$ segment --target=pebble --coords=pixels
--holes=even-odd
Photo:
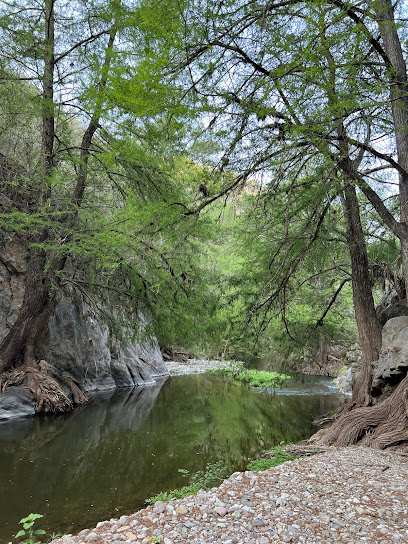
[[[358,447],[346,448],[331,448],[328,452],[286,463],[263,472],[234,473],[219,487],[186,499],[174,500],[169,503],[158,503],[132,515],[98,523],[95,529],[81,531],[77,536],[67,535],[55,540],[51,544],[82,544],[97,542],[101,544],[151,544],[156,541],[165,544],[272,544],[285,542],[295,544],[408,544],[408,459],[393,453]]]
[[[159,514],[164,512],[166,508],[163,502],[159,501],[157,501],[154,506],[154,512]]]
[[[85,539],[86,542],[96,542],[98,541],[100,537],[94,532],[92,532],[88,534]]]

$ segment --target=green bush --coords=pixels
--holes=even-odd
[[[242,383],[247,384],[253,387],[281,387],[283,383],[291,378],[291,376],[275,372],[271,372],[263,370],[244,369],[233,378],[238,382]]]
[[[31,513],[26,517],[20,520],[19,524],[22,524],[23,528],[14,536],[18,538],[25,536],[25,540],[20,543],[22,544],[39,544],[38,535],[44,535],[45,531],[41,529],[34,529],[33,526],[36,520],[42,518],[44,515]]]
[[[208,463],[206,466],[205,471],[198,472],[191,477],[191,484],[198,486],[199,489],[209,489],[218,485],[223,481],[227,474],[227,470],[225,466],[222,461],[218,461],[214,463]]]
[[[208,463],[204,471],[197,472],[197,473],[190,477],[189,471],[185,469],[179,469],[179,472],[183,474],[186,478],[190,478],[190,485],[184,486],[180,488],[168,491],[161,492],[145,501],[148,504],[154,504],[158,501],[167,502],[174,498],[179,499],[197,494],[200,489],[209,489],[219,484],[226,476],[227,469],[221,460],[214,463]]]
[[[268,469],[279,465],[287,461],[290,461],[298,458],[291,455],[287,453],[279,446],[272,449],[273,457],[253,460],[247,465],[248,470],[255,471],[263,471]]]
[[[236,362],[230,366],[208,371],[211,373],[220,374],[232,378],[237,383],[242,384],[246,384],[253,387],[261,387],[265,388],[270,387],[274,388],[281,387],[284,382],[291,379],[291,376],[285,374],[281,374],[277,372],[272,372],[264,370],[246,369],[244,367],[244,363],[240,362]]]
[[[165,502],[169,501],[173,499],[181,499],[193,495],[197,494],[200,488],[197,485],[193,484],[192,485],[184,486],[180,488],[168,491],[161,492],[145,501],[148,504],[154,504],[158,501]]]

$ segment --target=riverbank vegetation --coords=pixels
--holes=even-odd
[[[179,469],[179,472],[183,474],[183,476],[189,480],[189,484],[180,488],[168,491],[161,492],[154,496],[146,500],[146,504],[154,504],[159,501],[164,502],[172,500],[173,498],[178,499],[187,497],[191,495],[196,495],[201,490],[207,490],[220,485],[227,476],[227,469],[221,460],[214,463],[208,463],[204,471],[200,471],[191,475],[187,469]]]
[[[268,452],[268,457],[261,458],[252,460],[248,464],[248,470],[256,471],[260,471],[267,470],[288,461],[291,461],[295,459],[300,458],[300,456],[294,456],[288,453],[281,446],[277,446],[270,451],[272,452]]]
[[[191,476],[188,470],[178,469],[184,476],[190,480],[190,484],[180,488],[168,491],[161,492],[146,500],[147,504],[154,504],[159,501],[166,502],[175,499],[185,498],[192,495],[195,495],[201,490],[205,491],[218,486],[228,476],[226,468],[221,461],[207,464],[205,471],[199,472]],[[285,452],[281,446],[275,446],[269,453],[267,458],[255,459],[248,463],[247,469],[251,471],[262,471],[279,465],[285,462],[299,458],[301,456],[293,456]]]
[[[387,0],[356,6],[340,2],[238,3],[163,2],[112,0],[63,4],[45,0],[33,6],[23,0],[13,0],[0,7],[1,78],[3,99],[0,106],[1,240],[4,249],[10,236],[18,237],[27,252],[24,295],[17,315],[0,345],[0,371],[5,388],[18,374],[19,384],[35,392],[38,411],[62,411],[73,406],[63,398],[60,385],[44,375],[39,367],[47,324],[58,293],[70,286],[79,289],[103,311],[118,334],[144,311],[162,345],[219,355],[271,354],[277,369],[284,363],[299,366],[312,359],[325,360],[330,343],[353,344],[357,332],[362,351],[362,362],[351,400],[344,405],[331,429],[319,437],[319,441],[350,445],[370,431],[372,442],[387,448],[405,442],[408,426],[404,401],[408,385],[405,374],[381,410],[372,395],[373,362],[378,360],[387,303],[405,309],[408,280],[408,91],[404,36],[404,5],[393,5]],[[83,399],[72,383],[72,398]]]
[[[245,368],[244,363],[240,362],[235,362],[227,367],[206,371],[215,374],[220,374],[232,380],[237,384],[246,385],[253,387],[266,388],[278,388],[282,386],[284,382],[293,378],[289,375],[263,370],[249,369]]]

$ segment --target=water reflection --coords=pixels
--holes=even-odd
[[[172,378],[153,387],[123,391],[92,403],[65,416],[17,420],[0,424],[0,481],[3,492],[0,497],[0,542],[7,542],[16,531],[19,519],[31,512],[42,513],[41,527],[48,531],[75,532],[98,521],[133,511],[143,506],[145,498],[162,490],[186,484],[177,470],[183,467],[193,473],[204,468],[206,463],[222,459],[231,471],[244,468],[248,459],[282,441],[293,442],[310,436],[315,430],[311,422],[313,418],[336,407],[340,401],[339,395],[299,394],[300,390],[296,385],[297,394],[262,393],[235,386],[217,376],[196,375]],[[309,384],[304,392],[313,392]]]

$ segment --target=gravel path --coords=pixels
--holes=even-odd
[[[165,361],[165,364],[171,375],[193,374],[202,373],[206,372],[208,370],[212,370],[220,368],[228,368],[236,363],[229,361],[216,360],[200,359],[189,359],[185,362]]]
[[[185,499],[156,504],[129,516],[98,523],[95,529],[81,531],[77,537],[65,536],[52,542],[56,544],[114,543],[119,544],[187,543],[192,544],[272,544],[276,542],[314,544],[408,544],[408,458],[394,454],[358,447],[329,450],[325,453],[289,462],[263,472],[235,473],[219,487]]]

